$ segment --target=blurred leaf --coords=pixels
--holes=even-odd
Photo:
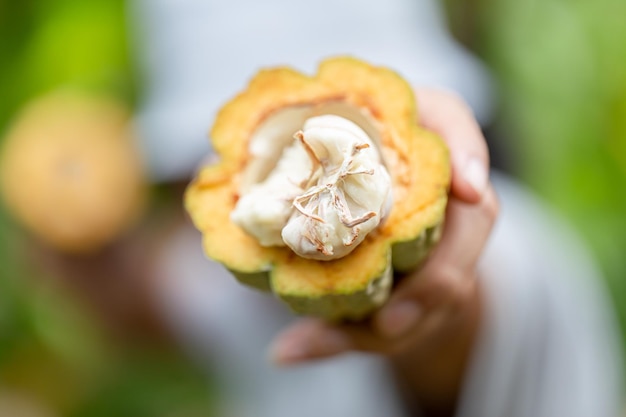
[[[135,84],[133,68],[128,49],[126,31],[125,1],[121,0],[60,0],[53,2],[34,0],[15,2],[8,0],[0,0],[0,63],[0,89],[3,93],[3,99],[0,103],[0,135],[18,107],[25,103],[28,99],[63,85],[113,92],[128,100],[133,100]]]
[[[48,89],[63,83],[70,83],[99,86],[108,84],[117,77],[124,77],[128,71],[127,64],[123,11],[120,7],[120,2],[91,1],[87,2],[67,2],[65,6],[55,9],[41,23],[33,34],[29,45],[23,53],[23,78],[39,89]]]
[[[201,373],[180,352],[157,348],[129,350],[129,346],[116,346],[107,338],[102,325],[76,297],[37,269],[28,256],[26,239],[0,206],[0,386],[34,401],[57,415],[76,417],[208,416],[211,410],[211,391],[207,376]],[[53,2],[40,0],[0,0],[0,92],[0,143],[11,118],[24,103],[36,96],[61,86],[70,86],[114,94],[132,103],[136,86],[132,59],[129,55],[124,0],[58,0]]]
[[[506,140],[515,141],[515,149],[519,151],[519,175],[569,219],[590,243],[605,272],[623,323],[626,324],[626,265],[623,261],[623,249],[626,245],[626,106],[626,2],[619,0],[572,1],[556,0],[533,0],[521,2],[513,0],[484,0],[481,5],[478,28],[482,55],[492,67],[499,80],[503,97],[502,116],[507,134]]]
[[[170,355],[155,351],[141,351],[127,356],[113,376],[107,381],[75,411],[71,413],[69,417],[202,417],[213,416],[212,398],[207,376],[190,366]]]

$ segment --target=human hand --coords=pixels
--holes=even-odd
[[[473,317],[479,294],[476,288],[476,265],[488,238],[498,211],[498,204],[493,190],[488,181],[488,153],[486,144],[479,127],[467,105],[450,93],[426,89],[417,90],[421,125],[441,136],[450,149],[452,168],[451,188],[442,239],[419,270],[404,277],[393,291],[388,301],[367,323],[351,324],[335,324],[312,318],[301,319],[279,335],[275,340],[271,352],[272,358],[276,363],[284,365],[300,363],[319,358],[334,356],[352,350],[394,355],[402,355],[442,341],[442,335],[458,332],[460,326],[475,329],[477,325],[463,318]]]

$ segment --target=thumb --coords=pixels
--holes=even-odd
[[[427,129],[439,134],[450,150],[452,167],[452,178],[451,189],[452,195],[464,202],[472,204],[477,203],[481,200],[487,187],[489,166],[489,157],[486,142],[469,106],[460,98],[453,93],[430,89],[420,89],[416,90],[419,109],[420,124]]]

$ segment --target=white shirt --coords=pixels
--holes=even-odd
[[[324,57],[339,55],[350,55],[395,69],[415,86],[424,84],[455,90],[469,103],[480,121],[485,122],[489,119],[491,100],[491,86],[485,67],[451,38],[445,29],[444,20],[437,2],[429,0],[263,0],[135,0],[131,3],[132,27],[136,42],[135,54],[144,70],[145,97],[137,123],[153,180],[160,181],[186,178],[201,158],[209,152],[208,132],[217,109],[243,88],[259,68],[286,64],[311,75]]]

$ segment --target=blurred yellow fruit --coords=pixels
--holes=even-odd
[[[72,92],[56,92],[34,100],[23,109],[8,132],[0,156],[0,185],[5,204],[17,220],[36,236],[59,250],[70,252],[91,252],[109,243],[126,230],[140,214],[145,202],[146,188],[142,165],[134,144],[128,121],[129,113],[122,104],[113,100]]]

